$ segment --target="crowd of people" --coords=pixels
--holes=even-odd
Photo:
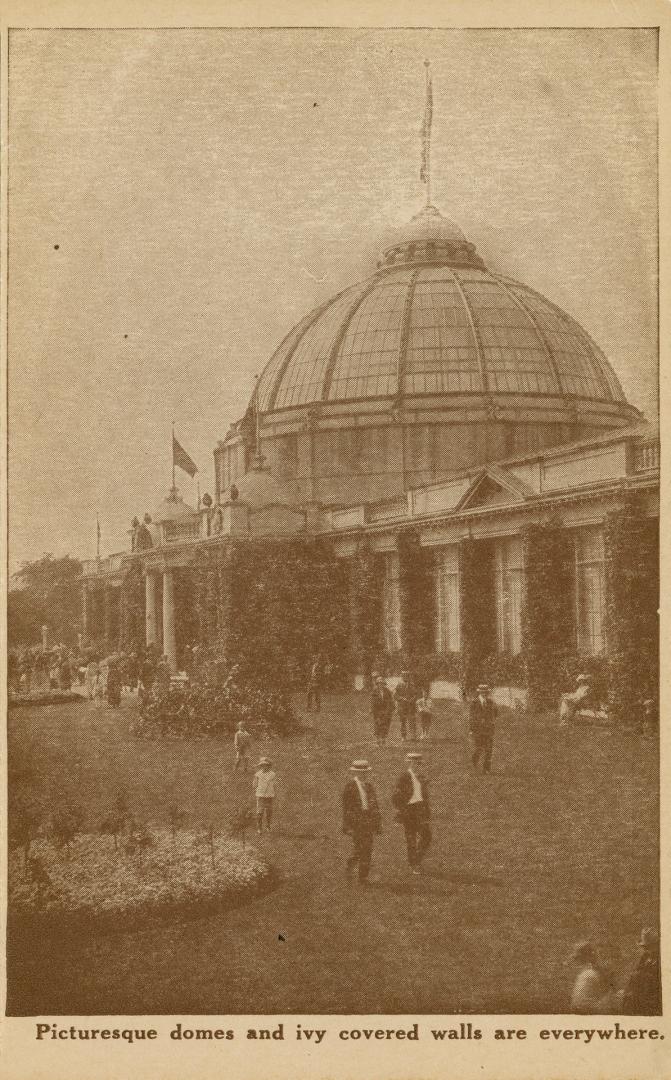
[[[409,670],[403,670],[393,692],[388,686],[384,677],[375,671],[372,677],[371,712],[374,736],[379,748],[385,747],[395,715],[398,721],[400,741],[404,742],[430,739],[434,712],[434,707],[429,688],[424,686],[419,689]],[[469,701],[469,729],[472,746],[472,764],[475,769],[481,764],[483,772],[490,772],[496,719],[496,707],[491,697],[491,689],[486,683],[480,683]]]
[[[21,650],[11,649],[8,656],[8,686],[11,694],[39,694],[55,691],[67,692],[76,690],[97,703],[105,701],[112,707],[119,707],[123,692],[137,694],[141,703],[154,688],[162,690],[170,688],[171,674],[167,658],[153,645],[137,651],[117,652],[103,656],[91,646],[72,648],[60,643],[47,650],[38,645]]]

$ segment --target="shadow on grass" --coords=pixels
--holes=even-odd
[[[382,892],[400,896],[407,895],[449,896],[453,894],[462,886],[475,886],[483,888],[501,888],[505,885],[501,879],[473,874],[449,871],[433,871],[424,871],[418,876],[413,875],[404,880],[395,879],[371,882],[371,887]],[[444,883],[441,888],[440,882]]]
[[[421,873],[424,877],[444,880],[447,884],[474,886],[483,886],[495,888],[502,888],[505,883],[502,879],[488,876],[484,876],[466,872],[428,870]]]

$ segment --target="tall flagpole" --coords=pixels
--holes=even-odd
[[[422,164],[420,172],[420,178],[426,185],[426,207],[431,206],[431,138],[433,103],[432,82],[430,72],[430,61],[425,59],[425,90],[426,94],[424,115],[422,127]]]
[[[173,419],[172,424],[171,456],[172,460],[172,492],[173,497],[176,489],[175,474],[175,466],[174,443],[175,433],[174,435],[175,427],[175,422]]]

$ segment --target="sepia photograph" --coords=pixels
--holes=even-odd
[[[438,1040],[479,1040],[475,1016],[568,1015],[572,1025],[648,1029],[663,1014],[660,963],[658,28],[652,27],[384,28],[306,27],[9,28],[7,53],[8,693],[7,1016],[37,1018],[37,1040],[90,1040],[102,1017],[191,1016],[259,1016],[270,1040],[284,1038],[276,1017],[347,1016],[350,1042],[387,1017],[388,1038],[418,1038],[412,1017],[432,1016]]]

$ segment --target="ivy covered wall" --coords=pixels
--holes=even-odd
[[[145,581],[141,561],[133,558],[128,565],[123,576],[120,591],[120,621],[119,646],[125,652],[138,651],[144,646],[146,634],[145,589]]]
[[[308,538],[231,540],[198,548],[193,567],[175,572],[178,650],[191,643],[213,645],[230,659],[297,683],[303,679],[314,656],[320,654],[333,665],[345,687],[354,672],[368,676],[375,666],[392,674],[409,664],[423,682],[437,677],[459,682],[467,695],[482,678],[492,684],[527,687],[531,709],[555,707],[562,692],[571,688],[579,671],[589,672],[603,697],[609,696],[613,715],[626,722],[640,707],[640,700],[657,694],[658,668],[658,523],[648,517],[634,496],[606,520],[604,530],[607,605],[605,658],[577,654],[574,537],[558,517],[523,530],[525,581],[522,609],[522,650],[516,657],[497,653],[494,543],[468,537],[460,542],[460,587],[461,653],[435,654],[436,588],[434,551],[422,546],[413,528],[398,533],[402,651],[395,656],[385,656],[383,632],[384,557],[372,549],[369,537],[360,533],[353,557],[337,560],[329,540]],[[119,592],[118,622],[104,614],[102,590],[90,590],[88,605],[91,637],[114,633],[122,650],[141,649],[145,638],[145,589],[142,563],[140,558],[129,560]]]
[[[413,528],[399,532],[397,539],[400,579],[401,637],[404,656],[408,663],[417,663],[420,658],[432,653],[434,649],[436,615],[436,589],[433,550],[421,546],[417,532]]]
[[[349,561],[349,580],[351,655],[354,672],[368,678],[378,657],[384,652],[383,629],[383,603],[384,565],[382,557],[371,549],[366,537],[359,539],[355,555]]]
[[[522,647],[524,679],[529,695],[529,706],[534,709],[555,705],[562,691],[567,689],[565,665],[568,657],[575,652],[575,594],[574,549],[571,535],[557,518],[548,522],[529,525],[522,534],[524,548],[525,578],[524,601],[522,611]]]
[[[476,540],[469,537],[462,540],[460,546],[460,612],[462,651],[461,655],[460,678],[463,694],[470,694],[480,680],[486,677],[484,666],[485,659],[496,654],[496,619],[494,594],[494,549],[491,542]]]
[[[607,611],[606,631],[610,688],[610,710],[617,719],[627,724],[640,715],[642,699],[657,697],[659,674],[658,618],[659,596],[659,551],[658,522],[646,517],[638,498],[630,497],[622,509],[608,516],[605,523],[604,540],[606,563]]]
[[[263,539],[255,541],[231,542],[203,550],[193,577],[194,612],[198,638],[202,644],[214,644],[231,661],[252,667],[274,681],[287,679],[294,682],[306,674],[312,658],[320,654],[338,669],[348,665],[349,633],[349,608],[347,568],[336,560],[329,544],[323,540]]]

